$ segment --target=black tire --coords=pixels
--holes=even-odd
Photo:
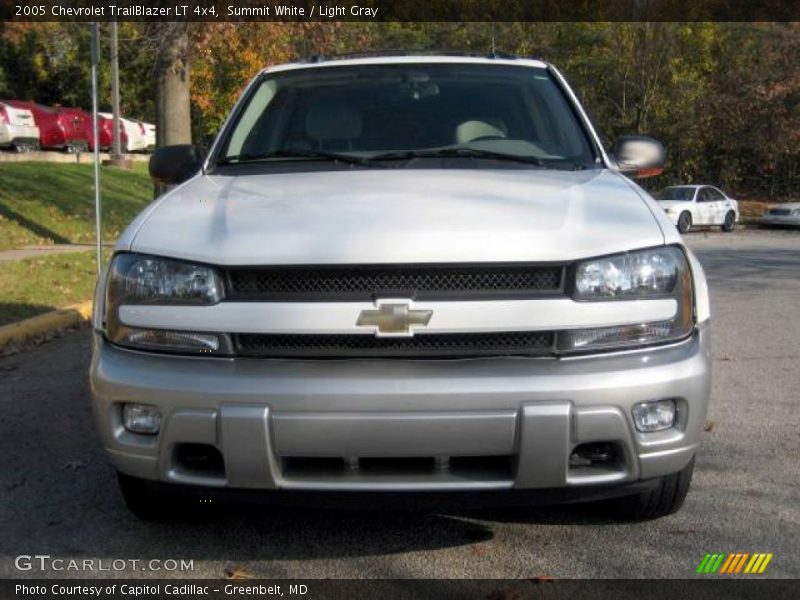
[[[691,215],[688,211],[684,211],[679,215],[677,227],[679,232],[683,234],[687,233],[690,229],[692,224],[692,219]]]
[[[613,501],[611,507],[616,516],[630,520],[647,520],[659,518],[676,512],[681,508],[688,493],[693,473],[695,460],[693,456],[691,461],[682,469],[678,472],[661,478],[657,486],[652,490]]]
[[[194,520],[197,516],[196,506],[188,496],[184,496],[177,492],[167,491],[156,486],[152,482],[120,473],[118,473],[118,479],[119,487],[127,507],[134,515],[143,520],[160,522],[167,521],[181,521]]]
[[[735,229],[736,225],[736,217],[734,211],[729,211],[726,215],[723,225],[721,227],[722,232],[731,232]]]

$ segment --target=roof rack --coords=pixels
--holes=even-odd
[[[519,58],[516,54],[496,50],[486,53],[474,51],[445,50],[433,49],[417,49],[413,50],[405,49],[390,49],[388,50],[382,50],[340,53],[326,55],[322,54],[313,55],[303,60],[303,62],[317,63],[332,60],[341,60],[363,58],[388,57],[399,56],[442,56],[465,57],[496,59],[506,59],[511,60]]]

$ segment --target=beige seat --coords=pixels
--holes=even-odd
[[[477,139],[488,137],[494,137],[505,138],[507,135],[507,130],[504,123],[498,119],[493,119],[489,120],[472,120],[466,121],[458,125],[456,129],[456,143],[461,144],[468,143]]]

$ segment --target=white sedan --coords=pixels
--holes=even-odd
[[[733,231],[739,218],[738,202],[730,198],[716,187],[705,185],[682,185],[668,187],[654,194],[655,198],[681,233],[686,233],[694,226],[721,226],[722,230],[728,232]]]

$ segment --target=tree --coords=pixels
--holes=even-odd
[[[157,98],[157,146],[191,143],[190,81],[189,26],[188,22],[165,22],[154,25],[154,35],[158,43],[156,63]]]

